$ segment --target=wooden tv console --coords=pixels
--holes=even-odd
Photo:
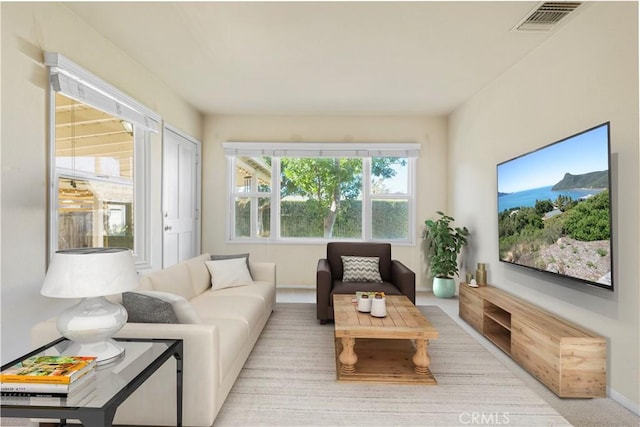
[[[606,396],[606,360],[607,354],[606,339],[543,310],[535,306],[492,286],[473,288],[461,282],[459,293],[459,315],[463,319],[512,358],[516,362],[560,397],[587,398]]]

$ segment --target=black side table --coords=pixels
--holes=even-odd
[[[52,418],[61,420],[61,425],[66,424],[66,419],[79,419],[85,427],[111,427],[118,407],[142,384],[172,356],[176,359],[177,385],[176,389],[177,405],[177,426],[182,426],[183,348],[182,339],[138,339],[118,338],[117,340],[125,349],[124,357],[109,365],[98,367],[95,382],[95,393],[77,402],[71,401],[69,405],[66,398],[12,397],[0,397],[0,407],[3,417],[34,418]],[[60,355],[70,343],[64,338],[60,338],[21,357],[2,366],[2,371],[28,357],[38,355]]]

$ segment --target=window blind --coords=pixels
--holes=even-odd
[[[159,133],[161,119],[159,115],[107,83],[100,81],[100,79],[62,55],[54,52],[45,52],[45,64],[49,69],[49,77],[53,90],[78,101],[82,102],[107,113],[153,132]]]
[[[248,142],[224,142],[223,147],[226,156],[262,156],[285,157],[396,157],[413,158],[418,157],[420,144],[414,143],[304,143],[270,143]]]

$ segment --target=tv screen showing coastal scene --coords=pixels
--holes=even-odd
[[[499,257],[501,261],[567,277],[589,284],[613,290],[610,200],[609,147],[609,122],[603,124],[508,161],[497,164],[497,192],[499,247]]]

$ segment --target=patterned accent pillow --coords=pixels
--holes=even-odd
[[[382,283],[383,281],[380,275],[379,268],[379,257],[341,256],[343,264],[343,282],[369,282]]]

